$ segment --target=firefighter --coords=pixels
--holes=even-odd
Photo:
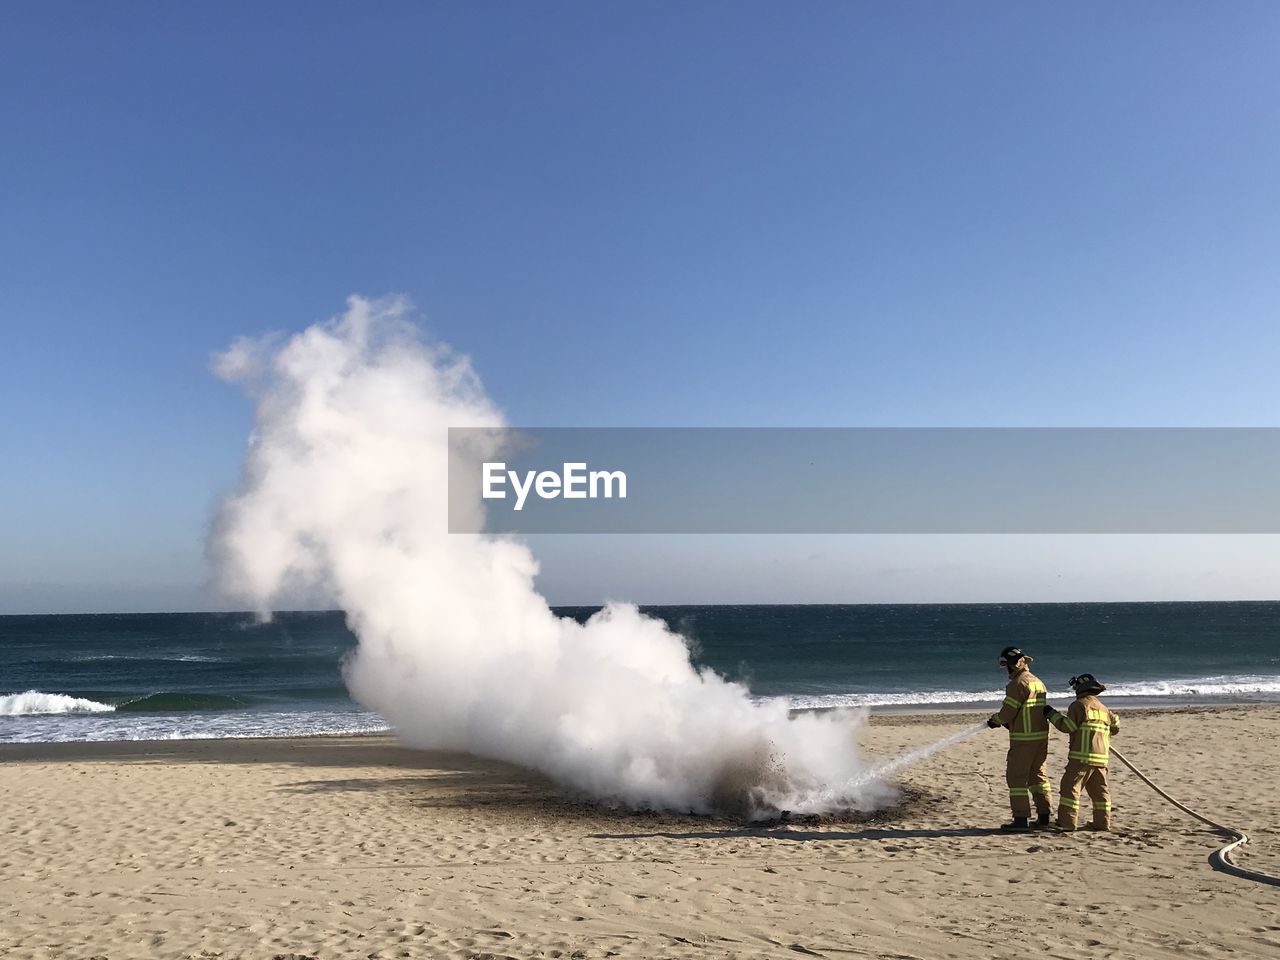
[[[1006,669],[1010,678],[1003,703],[999,711],[988,719],[987,726],[993,728],[1004,726],[1009,729],[1009,748],[1007,756],[1006,775],[1013,821],[1002,826],[1001,830],[1020,831],[1030,829],[1029,819],[1033,800],[1037,813],[1036,827],[1045,828],[1050,825],[1051,797],[1046,767],[1049,731],[1044,709],[1047,691],[1045,685],[1028,670],[1032,659],[1016,647],[1007,647],[1000,654],[998,663]]]
[[[1092,823],[1085,829],[1109,831],[1111,806],[1108,783],[1108,765],[1111,737],[1119,733],[1119,718],[1097,698],[1106,687],[1089,673],[1070,678],[1069,683],[1077,697],[1064,714],[1046,703],[1044,710],[1046,717],[1057,728],[1070,736],[1068,760],[1061,787],[1057,826],[1061,830],[1072,831],[1076,829],[1081,789],[1085,790],[1092,802]]]

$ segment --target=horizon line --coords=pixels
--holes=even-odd
[[[587,603],[548,603],[549,609],[582,608],[602,609],[612,603],[629,604],[641,609],[660,607],[750,607],[767,608],[790,607],[834,607],[1003,606],[1152,605],[1187,604],[1259,604],[1280,603],[1280,598],[1250,598],[1222,599],[1059,600],[929,601],[807,601],[761,603],[717,602],[657,602],[611,601]],[[257,617],[253,610],[208,610],[174,610],[11,612],[0,613],[0,618],[23,617],[100,616],[185,616],[208,615]],[[346,614],[342,608],[320,608],[308,609],[294,608],[271,610],[272,615],[309,615]]]

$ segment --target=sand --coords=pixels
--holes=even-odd
[[[989,829],[1006,817],[1002,730],[954,746],[901,775],[908,801],[873,822],[792,823],[765,829],[716,820],[615,812],[584,804],[533,774],[468,757],[409,751],[386,737],[0,746],[0,955],[9,958],[142,958],[709,957],[804,956],[902,958],[1075,957],[1259,957],[1280,955],[1280,890],[1213,872],[1205,860],[1217,842],[1117,765],[1113,769],[1117,833],[997,835]],[[1253,868],[1280,873],[1280,706],[1129,712],[1117,746],[1183,801],[1249,830],[1255,840],[1239,860]],[[878,717],[863,731],[867,754],[885,758],[940,737],[976,718],[943,713]],[[1051,757],[1055,778],[1065,758],[1065,738],[1056,737]]]

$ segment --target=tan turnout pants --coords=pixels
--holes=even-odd
[[[1092,829],[1109,830],[1111,806],[1108,783],[1108,769],[1104,766],[1093,766],[1071,758],[1067,763],[1061,787],[1057,824],[1064,829],[1075,829],[1079,813],[1081,786],[1086,791],[1092,802]]]
[[[1038,813],[1049,814],[1051,807],[1051,790],[1046,768],[1047,763],[1048,739],[1011,742],[1007,756],[1006,776],[1012,813],[1013,817],[1030,817],[1032,800]]]

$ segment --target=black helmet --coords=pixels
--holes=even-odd
[[[1027,655],[1018,647],[1014,646],[1010,646],[1003,649],[999,655],[998,662],[1000,666],[1008,667],[1014,665],[1020,660],[1024,659],[1029,662],[1033,659]]]
[[[1104,684],[1099,681],[1091,674],[1086,673],[1070,678],[1068,683],[1077,694],[1094,695],[1102,692],[1106,689]]]

